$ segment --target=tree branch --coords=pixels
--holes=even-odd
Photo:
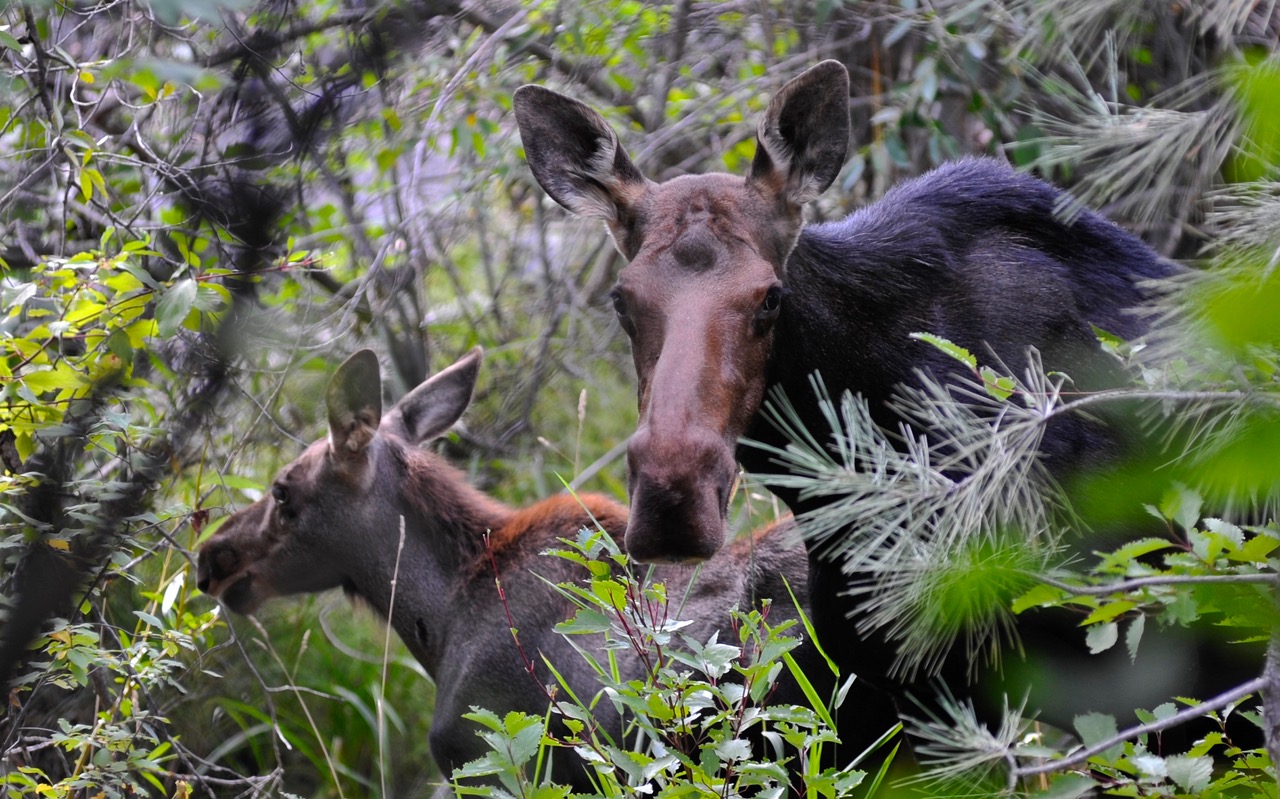
[[[1036,580],[1075,595],[1090,596],[1104,596],[1128,591],[1147,586],[1212,583],[1240,583],[1277,584],[1277,575],[1271,574],[1205,575],[1176,575],[1143,577],[1107,585],[1091,586],[1075,585],[1040,574],[1031,574]]]
[[[1027,777],[1056,772],[1083,764],[1090,758],[1138,736],[1167,729],[1225,707],[1267,687],[1267,677],[1259,677],[1197,705],[1185,709],[1168,718],[1132,727],[1093,745],[1079,750],[1065,758],[1038,765],[1014,768],[1010,775],[1011,784]]]

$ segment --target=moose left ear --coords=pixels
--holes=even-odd
[[[382,416],[380,370],[377,358],[372,350],[364,349],[353,354],[339,367],[330,380],[326,393],[330,438],[334,453],[341,458],[348,458],[362,453],[374,436]]]
[[[827,60],[811,68],[787,83],[771,100],[759,125],[757,137],[757,150],[748,181],[767,194],[778,196],[795,208],[814,200],[834,182],[845,162],[850,135],[849,108],[849,78],[847,68],[838,61]]]
[[[463,414],[470,403],[483,357],[483,349],[477,346],[452,365],[434,375],[401,399],[387,415],[383,424],[413,443],[423,443],[437,438],[449,429]]]

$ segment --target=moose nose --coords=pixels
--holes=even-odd
[[[642,562],[685,562],[706,560],[722,546],[726,533],[726,517],[729,493],[736,470],[736,464],[731,450],[720,437],[709,431],[689,430],[678,436],[657,436],[644,426],[633,437],[628,449],[629,481],[631,509],[624,545],[631,556]]]
[[[211,584],[215,584],[222,581],[238,567],[239,558],[235,550],[231,547],[218,542],[211,541],[201,548],[197,561],[197,587],[201,592],[209,593]]]

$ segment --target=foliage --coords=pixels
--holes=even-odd
[[[221,618],[194,590],[189,553],[229,508],[258,496],[294,441],[310,440],[323,378],[348,351],[374,343],[385,356],[399,394],[477,342],[488,348],[489,377],[470,424],[445,446],[513,502],[554,491],[558,471],[619,495],[624,486],[619,457],[635,405],[627,354],[603,299],[621,263],[599,231],[564,222],[528,181],[508,117],[511,91],[528,80],[549,83],[602,107],[640,167],[656,178],[712,167],[741,172],[750,161],[754,120],[770,91],[816,59],[833,56],[852,67],[855,140],[846,171],[815,213],[833,217],[877,196],[900,177],[964,153],[995,153],[1054,178],[1138,229],[1165,252],[1194,257],[1211,237],[1227,247],[1204,280],[1188,280],[1184,305],[1198,308],[1133,357],[1145,402],[1170,410],[1157,433],[1190,453],[1167,473],[1134,466],[1126,510],[1194,494],[1214,508],[1225,493],[1267,490],[1273,470],[1254,468],[1275,449],[1275,316],[1253,310],[1275,294],[1277,197],[1272,116],[1276,16],[1267,3],[967,0],[921,3],[656,3],[529,0],[508,4],[413,0],[384,3],[13,3],[0,12],[0,269],[0,552],[6,608],[28,599],[15,585],[66,586],[53,613],[39,613],[1,727],[4,787],[14,794],[130,791],[168,795],[376,793],[411,794],[435,774],[423,766],[430,690],[401,649],[383,653],[381,632],[344,612],[323,614],[333,645],[300,636],[316,606],[284,609],[253,630]],[[892,486],[843,475],[882,530],[935,508],[1000,522],[979,539],[957,537],[957,557],[902,559],[877,624],[911,617],[926,665],[941,637],[993,618],[996,631],[1060,548],[1055,507],[1033,508],[1021,482],[1001,505],[994,471],[967,487],[980,502],[947,509],[945,483],[913,497],[909,469],[888,459]],[[1225,555],[1236,535],[1199,523],[1158,561],[1137,561],[1160,578],[1269,570]],[[1120,646],[1142,611],[1176,617],[1205,590],[1176,585],[1117,597],[1055,595],[1053,601],[1093,609],[1137,603],[1096,627],[1095,642]],[[972,390],[981,408],[1043,415],[1069,411],[1049,386],[982,364]],[[1043,547],[1003,558],[1002,536],[1044,526]],[[1028,420],[1021,437],[992,442],[1005,458],[1033,440],[1039,422]],[[962,596],[971,567],[985,569],[992,592]],[[1118,504],[1097,490],[1077,510],[1105,516]],[[1076,587],[1121,575],[1050,573]],[[1242,547],[1268,538],[1267,527],[1240,525]],[[15,642],[21,614],[6,617],[0,645]],[[959,431],[973,411],[942,404]],[[1019,476],[1035,471],[1030,459],[1013,459]],[[395,679],[381,683],[384,655]],[[1031,410],[1023,398],[1052,396]],[[1196,612],[1228,607],[1214,598]]]
[[[812,797],[873,796],[894,756],[891,752],[870,784],[856,762],[836,769],[823,754],[837,739],[831,716],[840,697],[820,698],[792,654],[801,641],[789,634],[800,623],[793,619],[774,625],[768,623],[769,610],[733,611],[734,627],[701,641],[680,632],[691,623],[681,617],[682,598],[667,595],[665,585],[651,582],[602,530],[585,530],[565,549],[548,553],[580,564],[590,579],[556,586],[579,610],[557,630],[572,642],[576,637],[604,635],[603,649],[574,644],[599,677],[602,689],[594,696],[577,696],[561,681],[564,698],[551,694],[547,720],[513,712],[504,718],[481,708],[466,716],[486,726],[483,736],[494,752],[453,772],[457,795],[565,796],[570,788],[540,780],[535,766],[555,757],[580,758],[591,767],[599,796],[624,796],[642,793],[658,796],[795,795]],[[595,722],[590,709],[600,701],[610,702],[623,717],[623,740],[615,740]],[[779,680],[795,680],[804,690],[813,707],[774,704]],[[645,666],[641,678],[625,679],[618,672],[616,657],[623,653],[638,657]],[[468,786],[467,778],[496,776],[505,792]],[[564,737],[549,733],[549,721],[563,723]]]

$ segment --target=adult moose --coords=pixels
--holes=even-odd
[[[874,423],[895,432],[901,421],[887,402],[900,387],[919,386],[922,372],[947,381],[962,368],[949,356],[908,336],[915,331],[931,332],[1021,371],[1034,345],[1047,369],[1068,372],[1081,387],[1105,379],[1091,323],[1128,339],[1143,333],[1142,321],[1128,311],[1144,300],[1143,281],[1167,276],[1172,268],[1135,237],[1087,209],[1067,223],[1055,213],[1064,198],[1055,188],[991,159],[962,159],[898,186],[877,203],[836,222],[804,226],[802,208],[830,186],[844,164],[849,137],[847,70],[828,60],[795,77],[772,98],[759,125],[756,154],[746,178],[723,174],[690,175],[656,183],[641,175],[604,119],[584,104],[541,87],[525,85],[514,94],[515,113],[531,171],[550,197],[577,216],[604,220],[620,252],[628,259],[611,297],[620,323],[630,337],[639,387],[639,423],[627,452],[631,511],[625,542],[633,556],[661,563],[709,558],[722,544],[735,461],[758,473],[776,473],[783,468],[761,449],[739,444],[744,438],[783,447],[783,435],[759,412],[768,391],[779,388],[795,407],[804,426],[821,441],[831,431],[809,381],[818,372],[833,397],[848,390],[867,399]],[[820,641],[850,672],[900,698],[906,687],[889,678],[896,647],[883,638],[859,636],[842,564],[810,542],[810,596]],[[1052,473],[1062,476],[1113,447],[1106,428],[1091,419],[1060,417],[1046,431],[1039,455]],[[893,712],[882,694],[864,693],[848,701],[873,735]],[[825,500],[782,489],[780,496],[797,515],[820,507]],[[968,671],[968,663],[947,663],[946,678]]]
[[[585,575],[569,561],[538,554],[598,523],[620,541],[627,519],[626,507],[599,495],[560,496],[513,510],[471,486],[459,470],[419,445],[436,439],[454,424],[469,404],[482,356],[478,348],[418,386],[383,415],[378,360],[369,349],[355,353],[333,375],[326,396],[330,432],[277,474],[268,495],[231,516],[198,553],[198,586],[241,614],[253,613],[268,598],[340,587],[384,616],[436,682],[436,707],[430,737],[431,753],[445,774],[488,751],[473,724],[460,716],[475,704],[501,713],[513,710],[542,715],[549,700],[539,681],[529,675],[511,637],[511,623],[518,629],[523,649],[532,657],[545,653],[581,699],[599,690],[595,672],[552,627],[573,614],[573,605],[546,583],[576,581]],[[682,617],[696,620],[688,633],[703,640],[728,623],[731,606],[747,608],[772,598],[771,623],[796,615],[783,578],[804,597],[806,556],[789,523],[779,523],[735,544],[707,562],[691,585],[693,567],[663,566],[652,577],[668,586],[673,604],[689,590]],[[563,756],[553,759],[553,778],[585,793],[592,787],[578,758]],[[597,718],[617,741],[622,724],[610,701],[598,703]],[[624,680],[641,676],[641,663],[632,653],[618,653]],[[505,609],[494,586],[493,562],[500,572],[508,605]],[[780,682],[778,701],[794,701],[793,687]]]

